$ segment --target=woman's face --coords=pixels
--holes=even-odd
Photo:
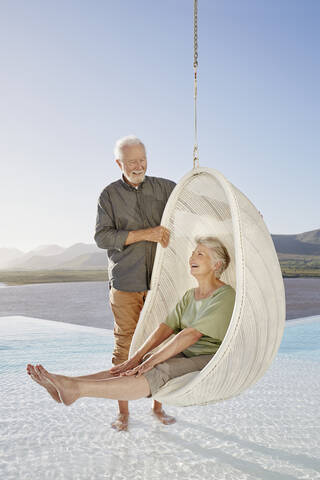
[[[212,272],[216,262],[213,262],[211,254],[209,248],[202,244],[198,244],[194,251],[193,251],[189,260],[190,270],[191,268],[191,274],[195,276],[207,274]]]

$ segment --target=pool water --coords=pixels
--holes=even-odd
[[[113,348],[113,332],[109,330],[51,321],[21,317],[0,317],[0,350],[1,354],[0,373],[14,372],[19,375],[24,375],[26,363],[40,363],[56,370],[75,369],[86,369],[86,364],[90,359],[90,364],[95,363],[105,369],[110,367],[111,356]],[[278,354],[293,354],[308,358],[311,360],[320,361],[320,316],[287,322]]]
[[[301,357],[320,362],[320,316],[313,317],[309,317],[305,319],[287,321],[283,337],[278,353],[292,354],[300,356]]]
[[[168,412],[177,418],[177,423],[168,427],[161,425],[150,413],[152,404],[149,398],[130,403],[130,432],[116,432],[109,427],[117,412],[117,402],[100,398],[81,398],[69,407],[54,402],[44,389],[31,380],[26,372],[26,363],[42,363],[49,371],[73,375],[83,375],[110,368],[113,345],[113,331],[24,317],[0,317],[0,477],[9,480],[89,480],[144,480],[159,480],[165,477],[182,480],[212,478],[231,480],[251,480],[255,478],[286,480],[291,479],[320,480],[319,404],[320,396],[319,380],[320,376],[320,316],[287,323],[279,352],[269,370],[259,382],[238,397],[203,407],[165,407]]]
[[[90,359],[91,364],[96,362],[106,368],[108,368],[113,347],[113,338],[112,331],[98,328],[77,326],[78,325],[24,317],[0,317],[0,350],[1,354],[0,369],[0,375],[8,372],[25,375],[26,363],[40,363],[56,370],[61,370],[79,368],[86,369],[86,362]]]

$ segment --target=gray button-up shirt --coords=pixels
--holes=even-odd
[[[103,249],[107,249],[108,265],[108,274],[110,285],[119,290],[128,291],[142,291],[149,290],[157,242],[141,241],[125,246],[125,242],[130,231],[144,229],[160,225],[162,214],[169,196],[176,184],[171,180],[155,177],[145,176],[144,181],[136,188],[125,182],[123,178],[108,185],[101,193],[98,202],[96,229],[94,238],[97,246]]]

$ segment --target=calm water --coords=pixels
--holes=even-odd
[[[108,288],[106,282],[71,282],[69,283],[59,283],[28,285],[0,288],[0,316],[15,315],[21,315],[83,325],[113,329],[113,317],[108,302]],[[287,319],[311,316],[320,314],[320,278],[294,278],[285,280],[287,311]]]
[[[39,284],[19,286],[5,287],[0,288],[0,316],[13,315],[21,315],[77,324],[82,325],[112,329],[113,327],[113,318],[111,310],[108,303],[108,288],[106,282],[70,282],[62,283]]]
[[[320,334],[320,319],[313,321],[305,320],[288,322],[279,352],[265,376],[249,390],[234,398],[209,406],[181,408],[166,405],[166,410],[179,421],[170,427],[160,426],[150,415],[151,399],[142,399],[131,404],[131,423],[129,432],[120,435],[109,427],[117,412],[116,402],[102,398],[83,398],[66,408],[53,401],[45,391],[28,378],[25,369],[27,363],[41,363],[51,371],[71,375],[82,375],[107,369],[111,364],[113,334],[107,330],[53,322],[1,317],[0,322],[1,353],[0,370],[0,408],[1,446],[0,477],[4,480],[93,480],[147,479],[158,480],[168,478],[184,480],[206,478],[211,479],[246,480],[253,479],[292,480],[296,479],[319,480],[319,405],[320,351],[318,339]],[[176,451],[180,451],[177,465]]]

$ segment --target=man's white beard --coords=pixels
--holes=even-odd
[[[139,175],[126,175],[127,179],[132,183],[137,184],[142,183],[145,177],[145,172]]]

